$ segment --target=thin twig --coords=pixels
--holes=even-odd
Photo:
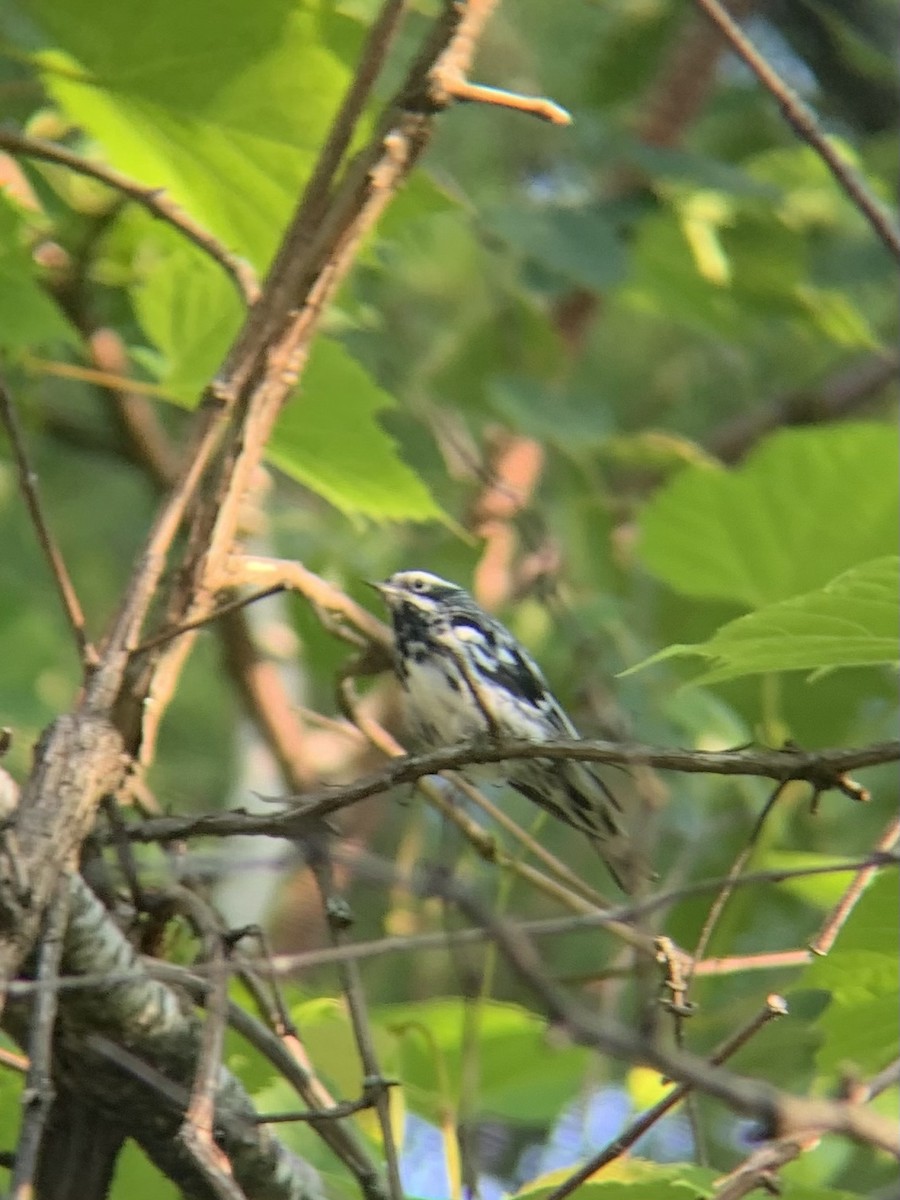
[[[357,1180],[363,1195],[373,1200],[383,1200],[383,1192],[377,1169],[350,1124],[334,1119],[314,1122],[317,1113],[329,1114],[336,1108],[336,1102],[315,1073],[297,1038],[280,1037],[268,1029],[240,1006],[228,1000],[228,1024],[269,1062],[309,1107],[316,1131],[323,1140]],[[198,972],[198,967],[186,968],[155,959],[146,962],[147,971],[160,980],[186,989],[199,1003],[203,1003],[212,984]]]
[[[296,592],[307,600],[317,612],[333,615],[342,623],[362,634],[365,640],[383,653],[376,662],[371,663],[372,672],[386,669],[390,665],[393,646],[393,636],[387,625],[333,584],[311,571],[299,562],[255,556],[241,555],[230,558],[224,571],[224,583],[230,587],[263,585],[267,588],[278,587]],[[332,628],[332,632],[340,633],[340,627]],[[351,644],[358,646],[356,639],[351,639]]]
[[[12,1200],[31,1200],[44,1130],[54,1096],[51,1068],[53,1035],[57,1012],[58,992],[52,985],[58,976],[69,907],[68,875],[62,874],[46,915],[46,923],[38,959],[37,981],[40,986],[33,1006],[28,1045],[29,1063],[22,1103],[25,1110],[15,1156],[15,1166],[9,1191]]]
[[[613,1141],[594,1155],[548,1195],[544,1200],[563,1200],[574,1193],[579,1186],[611,1162],[620,1157],[642,1137],[667,1113],[695,1090],[692,1084],[681,1084],[674,1087],[655,1105],[643,1113]],[[723,1064],[774,1018],[788,1014],[787,1005],[782,997],[774,994],[768,997],[764,1008],[741,1029],[727,1039],[709,1058],[709,1064],[714,1067]]]
[[[691,966],[688,967],[687,980],[689,984],[693,971],[693,966],[703,959],[718,922],[727,903],[734,891],[736,881],[743,871],[757,844],[767,819],[785,788],[786,783],[780,783],[774,790],[767,801],[744,847],[738,855],[729,871],[725,881],[714,901],[703,924],[694,949]]]
[[[216,942],[209,964],[211,986],[206,999],[206,1016],[190,1101],[179,1136],[187,1144],[205,1143],[210,1150],[217,1153],[212,1134],[215,1117],[215,1100],[221,1065],[227,1014],[228,984],[225,949],[221,937]],[[231,1176],[231,1170],[224,1158],[219,1163],[219,1170]]]
[[[554,854],[548,850],[533,836],[462,776],[455,774],[450,777],[464,794],[494,822],[511,835],[523,849],[534,857],[552,872],[566,887],[579,894],[591,904],[600,909],[608,907],[609,901],[600,895]]]
[[[286,586],[279,583],[248,596],[242,596],[217,608],[200,618],[186,622],[173,629],[165,630],[141,643],[135,650],[135,654],[143,653],[167,643],[185,634],[206,627],[224,617],[241,610],[252,604],[283,592]]]
[[[431,100],[444,107],[451,99],[460,102],[478,102],[523,112],[554,124],[569,125],[572,119],[569,113],[550,99],[525,96],[469,82],[467,77],[474,54],[474,48],[499,0],[468,0],[467,4],[455,6],[460,12],[459,26],[452,41],[435,62],[429,74]]]
[[[489,86],[472,83],[466,80],[457,80],[453,81],[444,79],[442,84],[447,94],[459,103],[475,102],[503,108],[534,116],[551,124],[566,126],[572,124],[572,115],[560,105],[548,98],[528,96]]]
[[[348,960],[363,960],[387,955],[446,950],[456,946],[473,945],[490,941],[490,931],[476,927],[467,929],[390,937],[347,945],[273,956],[270,961],[252,960],[252,970],[261,976],[282,978]],[[722,879],[710,879],[605,912],[595,910],[566,916],[511,923],[513,930],[533,938],[554,937],[607,927],[618,922],[635,921],[647,913],[671,907],[676,900],[689,898],[722,888]],[[736,973],[740,971],[804,966],[813,959],[808,948],[787,951],[708,959],[697,965],[695,975]],[[872,855],[831,865],[746,873],[735,881],[735,886],[744,887],[844,872],[854,872],[873,863]],[[129,982],[138,977],[133,971],[62,976],[52,984],[58,991],[81,990]],[[380,883],[410,887],[409,875],[381,865],[369,855],[362,861],[357,853],[353,860],[363,874]],[[41,989],[35,981],[16,980],[7,987],[12,999],[29,996]],[[187,970],[146,958],[144,967],[152,973]],[[879,866],[897,866],[900,861],[896,855],[877,856]],[[200,981],[202,966],[191,967],[191,978]],[[234,969],[241,972],[247,964],[239,958]],[[334,849],[331,857],[340,862],[340,850]],[[158,977],[171,982],[175,979],[165,972]]]
[[[38,489],[38,476],[30,465],[24,439],[12,397],[1,375],[0,377],[0,417],[7,431],[17,468],[20,487],[42,550],[49,564],[62,606],[77,643],[80,660],[84,666],[92,666],[98,661],[96,649],[87,638],[84,614],[63,557],[44,515]]]
[[[813,113],[790,88],[754,46],[718,0],[694,0],[698,6],[721,32],[735,53],[750,69],[778,103],[784,116],[793,129],[807,142],[823,161],[836,181],[857,209],[867,220],[882,242],[894,257],[900,260],[900,233],[882,206],[869,190],[866,183],[822,131]]]
[[[835,1133],[866,1146],[879,1148],[900,1159],[900,1135],[894,1122],[859,1105],[790,1095],[759,1081],[747,1079],[717,1068],[689,1053],[668,1051],[616,1022],[598,1017],[551,981],[530,942],[506,922],[499,919],[468,891],[454,886],[444,875],[422,880],[420,886],[425,893],[441,895],[457,904],[468,916],[490,930],[494,940],[514,974],[538,997],[548,1017],[564,1028],[576,1043],[594,1048],[607,1055],[633,1063],[642,1061],[661,1073],[725,1103],[735,1111],[757,1118],[771,1137],[788,1137],[801,1132],[814,1131]]]
[[[420,776],[416,781],[419,790],[433,807],[459,830],[476,853],[485,861],[509,871],[575,912],[594,912],[595,905],[581,896],[582,888],[576,891],[546,874],[521,858],[507,853],[495,838],[448,796],[436,782]],[[403,759],[403,747],[379,723],[362,715],[356,703],[350,676],[344,676],[340,683],[339,700],[345,713],[376,748],[396,762]],[[653,949],[651,940],[627,924],[614,920],[606,924],[609,931],[642,952],[652,955]]]
[[[726,1176],[716,1181],[715,1200],[739,1200],[755,1191],[760,1190],[769,1195],[779,1196],[782,1189],[776,1173],[784,1166],[815,1146],[820,1141],[818,1130],[771,1141],[757,1148],[736,1168]]]
[[[258,1114],[254,1119],[256,1124],[278,1124],[300,1122],[312,1124],[340,1119],[372,1108],[373,1104],[371,1098],[364,1097],[354,1101],[344,1101],[327,1110],[308,1110]]]
[[[884,1068],[865,1085],[865,1100],[872,1100],[889,1088],[900,1084],[900,1059],[896,1059]]]
[[[896,378],[900,372],[900,354],[891,350],[884,350],[842,369],[820,384],[793,390],[772,400],[765,406],[735,416],[713,431],[704,441],[708,449],[728,465],[739,462],[765,434],[783,426],[800,426],[835,421],[848,417]]]
[[[362,47],[353,78],[335,116],[303,194],[300,208],[292,224],[298,242],[306,241],[326,202],[339,167],[351,143],[356,126],[398,33],[408,5],[408,0],[385,0],[370,28]]]
[[[232,279],[245,302],[252,305],[259,296],[259,283],[251,265],[230,252],[181,208],[167,197],[163,189],[146,186],[105,165],[87,159],[63,146],[21,134],[4,127],[0,131],[0,148],[25,157],[51,162],[101,182],[140,205],[153,215],[176,228],[190,241],[222,266]]]
[[[29,1065],[29,1061],[27,1057],[6,1049],[0,1046],[0,1065],[17,1072],[21,1074],[27,1074]]]
[[[363,1072],[362,1094],[371,1100],[378,1120],[385,1160],[388,1187],[391,1200],[404,1200],[399,1164],[399,1157],[392,1121],[390,1090],[391,1082],[384,1077],[380,1066],[368,1013],[368,1008],[358,963],[352,959],[344,959],[336,965]],[[342,948],[346,941],[346,932],[353,919],[346,901],[335,892],[330,859],[315,852],[310,864],[320,892],[328,929],[334,948]]]
[[[810,945],[811,952],[819,957],[829,954],[839,933],[860,897],[875,875],[876,871],[870,864],[861,868],[823,924],[821,929]],[[894,850],[900,840],[900,816],[891,820],[875,846],[876,851],[888,852]]]

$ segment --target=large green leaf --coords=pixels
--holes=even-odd
[[[870,886],[857,905],[829,955],[812,963],[803,974],[798,987],[827,992],[831,1002],[815,1023],[824,1037],[816,1058],[820,1070],[832,1073],[850,1064],[863,1072],[876,1072],[895,1058],[899,1050],[897,1016],[900,999],[897,970],[898,944],[898,880],[896,873],[885,871]]]
[[[375,415],[396,403],[337,342],[321,338],[315,343],[298,392],[283,410],[269,446],[268,459],[349,515],[357,514],[380,520],[421,520],[442,519],[442,512],[419,477],[399,459],[395,442],[378,423]]]
[[[153,237],[140,235],[148,230],[149,220],[140,214],[135,217],[128,232],[139,238],[135,261],[138,278],[129,290],[137,319],[156,352],[151,357],[141,356],[142,362],[160,383],[169,397],[186,406],[193,406],[221,365],[226,351],[243,319],[243,308],[231,283],[218,265],[170,229],[155,229]]]
[[[135,0],[36,0],[28,6],[44,84],[69,116],[99,140],[113,165],[151,186],[163,189],[234,249],[261,265],[268,259],[348,78],[345,62],[358,43],[361,27],[316,0],[221,0],[212,19],[208,6],[169,0],[140,3]]]
[[[686,468],[656,495],[642,515],[640,553],[650,571],[685,595],[734,601],[747,608],[758,608],[821,587],[852,566],[895,552],[898,533],[898,477],[893,429],[881,423],[857,423],[832,427],[782,431],[767,439],[741,468],[730,470],[700,464]]]
[[[702,684],[748,675],[789,670],[815,670],[854,666],[893,664],[900,659],[897,631],[897,598],[900,591],[900,558],[890,556],[851,569],[820,589],[757,610],[720,627],[706,642],[690,645],[673,645],[644,661],[639,666],[671,657],[698,656],[709,660],[712,666],[692,682]]]
[[[467,1013],[465,1001],[449,998],[381,1009],[376,1016],[380,1028],[391,1032],[397,1040],[398,1051],[396,1060],[410,1107],[433,1121],[458,1103],[463,1086],[465,1053],[477,1054],[479,1073],[478,1111],[519,1122],[551,1120],[581,1086],[590,1056],[579,1047],[553,1045],[545,1020],[519,1006],[492,1001],[479,1003],[477,1015]]]
[[[399,458],[394,441],[379,424],[376,415],[396,403],[337,342],[321,339],[315,344],[296,395],[286,404],[269,445],[268,458],[286,473],[330,501],[344,513],[379,520],[439,520],[443,514],[417,475]],[[157,352],[142,358],[169,396],[186,405],[193,405],[218,368],[241,319],[241,309],[232,286],[217,265],[168,231],[144,251],[143,278],[131,291],[137,317]]]

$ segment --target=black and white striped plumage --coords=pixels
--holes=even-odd
[[[426,571],[400,571],[376,586],[390,610],[395,636],[395,671],[406,696],[410,732],[418,748],[436,749],[488,737],[521,739],[536,742],[579,735],[551,692],[538,666],[502,624],[483,611],[465,590]],[[475,777],[502,780],[561,820],[586,834],[597,848],[619,885],[628,891],[633,881],[633,857],[616,799],[592,766],[569,760],[519,759],[466,771]]]

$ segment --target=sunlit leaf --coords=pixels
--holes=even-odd
[[[44,84],[66,113],[100,143],[112,164],[151,187],[163,188],[231,248],[262,265],[268,259],[337,104],[349,73],[344,58],[351,56],[362,32],[356,23],[336,15],[314,0],[262,0],[249,6],[237,0],[218,3],[214,22],[204,6],[161,0],[144,6],[110,0],[38,0],[28,7],[38,37],[44,36],[52,48],[38,53]]]
[[[686,468],[656,495],[641,516],[640,556],[651,572],[685,595],[730,600],[751,609],[819,588],[851,566],[895,552],[898,532],[898,481],[894,432],[887,426],[873,422],[832,427],[782,431],[767,439],[741,466],[732,470],[701,465]]]
[[[820,589],[759,609],[721,627],[704,643],[670,646],[637,666],[641,667],[667,658],[696,656],[710,660],[711,666],[692,682],[703,684],[747,675],[788,670],[820,670],[843,667],[895,664],[900,658],[897,633],[897,597],[900,590],[900,558],[886,557],[851,569]]]
[[[349,515],[357,514],[380,520],[440,520],[443,514],[422,481],[398,456],[395,441],[378,425],[377,414],[396,403],[338,343],[320,338],[314,347],[298,393],[285,405],[268,448],[268,459]]]
[[[878,1071],[897,1056],[900,1045],[896,1016],[900,1002],[900,982],[897,975],[898,939],[898,879],[894,872],[885,872],[871,884],[848,919],[829,955],[813,962],[805,971],[799,986],[805,989],[820,989],[829,996],[829,1004],[816,1023],[824,1038],[816,1057],[819,1067],[828,1073],[851,1065],[863,1071]]]
[[[715,1172],[707,1168],[684,1163],[672,1164],[655,1163],[635,1158],[618,1158],[603,1169],[602,1173],[580,1185],[574,1195],[581,1200],[689,1200],[703,1200],[714,1195]],[[530,1182],[516,1194],[518,1200],[539,1200],[555,1191],[571,1174],[571,1170],[562,1169],[554,1171]]]
[[[269,444],[268,460],[349,515],[381,520],[442,520],[442,512],[414,471],[400,460],[394,441],[378,422],[377,414],[394,406],[395,402],[337,342],[320,338],[314,345],[296,393],[283,410]],[[192,406],[218,369],[242,318],[241,305],[223,271],[193,248],[167,235],[159,245],[147,250],[143,281],[132,289],[136,313],[159,354],[143,360],[173,398]]]
[[[378,1024],[397,1039],[399,1067],[410,1106],[429,1119],[438,1120],[448,1104],[457,1105],[463,1087],[465,1055],[477,1054],[479,1067],[478,1110],[520,1122],[552,1119],[580,1085],[589,1057],[584,1049],[556,1044],[543,1019],[516,1005],[492,1001],[479,1003],[477,1020],[467,1015],[465,1002],[454,998],[379,1009]]]

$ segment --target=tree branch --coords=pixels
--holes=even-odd
[[[246,304],[253,304],[259,296],[259,284],[252,266],[229,251],[177,204],[170,200],[162,189],[144,185],[105,165],[85,158],[63,146],[24,135],[5,127],[0,129],[0,148],[24,157],[50,162],[99,181],[143,207],[153,216],[172,226],[221,266],[230,275]]]
[[[800,426],[839,420],[849,416],[898,377],[900,370],[900,354],[885,350],[841,370],[819,386],[794,390],[774,400],[767,406],[734,417],[712,432],[706,442],[709,449],[724,462],[731,465],[740,461],[764,435],[783,426]]]
[[[681,1084],[674,1087],[655,1105],[642,1114],[621,1134],[602,1150],[591,1156],[589,1160],[547,1196],[545,1200],[564,1200],[575,1192],[579,1186],[604,1167],[622,1155],[638,1141],[661,1119],[693,1091],[693,1084]],[[784,998],[773,994],[768,997],[764,1008],[711,1055],[708,1061],[711,1066],[719,1066],[728,1060],[774,1018],[787,1015],[788,1009]]]
[[[69,974],[91,973],[105,982],[86,990],[63,991],[59,996],[59,1030],[54,1051],[79,1081],[79,1101],[141,1144],[150,1156],[189,1194],[209,1195],[203,1176],[192,1156],[181,1147],[176,1136],[201,1055],[202,1026],[182,997],[169,986],[152,978],[107,911],[78,874],[67,880],[69,917],[62,948],[62,969]],[[217,1141],[233,1165],[235,1178],[248,1195],[264,1193],[280,1200],[321,1200],[319,1184],[311,1169],[283,1148],[269,1132],[256,1125],[253,1107],[241,1084],[222,1067],[217,1074],[215,1097]],[[128,1044],[130,1054],[171,1083],[185,1102],[174,1105],[117,1062],[112,1062],[102,1046]],[[9,1005],[8,1024],[18,1039],[27,1025],[28,1009],[15,996]],[[369,1190],[370,1200],[378,1200],[378,1189]],[[39,995],[56,991],[53,986],[42,988]]]
[[[771,65],[757,50],[718,0],[694,0],[698,6],[725,37],[733,51],[750,69],[778,103],[788,123],[821,158],[838,184],[893,256],[900,261],[900,234],[891,218],[869,190],[867,184],[821,130],[813,113],[785,83]]]
[[[347,784],[306,794],[296,806],[269,814],[248,813],[238,810],[187,817],[171,816],[150,819],[128,826],[128,838],[144,842],[173,840],[198,835],[226,837],[246,834],[297,837],[318,820],[368,797],[382,794],[399,785],[416,782],[425,776],[470,765],[523,758],[570,759],[626,766],[643,765],[665,770],[733,776],[754,776],[782,782],[802,779],[820,791],[835,788],[847,791],[857,800],[868,799],[867,791],[847,780],[846,773],[864,767],[900,761],[900,741],[879,743],[859,749],[830,749],[814,752],[793,749],[771,750],[700,751],[659,748],[595,740],[558,740],[541,744],[505,741],[456,747],[421,755],[394,759],[388,767]]]
[[[7,431],[18,473],[20,488],[37,535],[40,546],[48,562],[66,616],[75,638],[81,664],[87,666],[97,664],[97,652],[88,640],[84,614],[62,554],[45,517],[38,490],[38,476],[31,466],[13,401],[4,380],[0,375],[0,418]]]
[[[719,1100],[735,1111],[760,1120],[767,1136],[776,1138],[811,1133],[833,1133],[900,1158],[900,1135],[895,1122],[852,1103],[792,1096],[771,1086],[727,1072],[685,1052],[669,1051],[611,1020],[602,1019],[568,995],[549,978],[530,942],[510,925],[500,920],[466,890],[457,887],[443,877],[423,879],[420,886],[428,894],[437,894],[456,904],[471,918],[488,929],[509,967],[540,1001],[548,1017],[563,1027],[574,1041],[626,1062],[643,1062],[673,1080]]]

